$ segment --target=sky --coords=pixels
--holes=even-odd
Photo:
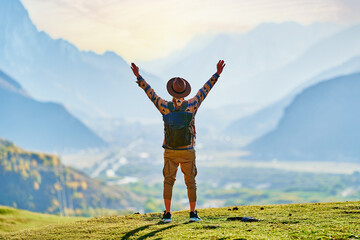
[[[100,53],[107,51],[114,51],[129,62],[138,60],[147,61],[165,57],[172,52],[182,48],[197,35],[224,33],[243,33],[263,22],[276,22],[293,21],[306,25],[316,22],[332,22],[349,25],[360,22],[360,0],[151,0],[37,0],[21,0],[24,5],[29,12],[31,18],[39,30],[43,30],[48,33],[54,38],[64,38],[83,50],[90,50]]]

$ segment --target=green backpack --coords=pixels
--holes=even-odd
[[[188,106],[188,102],[184,101],[179,109],[176,109],[173,102],[168,102],[168,106],[170,113],[163,116],[164,123],[165,141],[166,145],[173,148],[190,145],[194,134],[193,130],[191,126],[194,120],[194,114],[186,112],[185,111]]]

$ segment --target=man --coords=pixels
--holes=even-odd
[[[173,185],[176,179],[176,175],[179,164],[185,180],[190,207],[190,222],[202,221],[195,209],[196,205],[196,179],[197,171],[195,159],[195,139],[196,135],[194,119],[198,109],[218,79],[225,65],[224,61],[220,60],[217,64],[217,71],[204,85],[193,98],[187,100],[183,99],[190,94],[191,88],[190,84],[183,78],[177,77],[170,79],[167,84],[167,89],[169,93],[173,97],[172,101],[167,101],[159,97],[151,87],[142,77],[139,73],[139,69],[133,62],[130,67],[137,79],[137,83],[141,87],[163,116],[164,123],[165,137],[163,145],[164,150],[164,166],[163,170],[164,180],[164,184],[163,197],[166,210],[165,210],[162,218],[162,222],[171,222],[171,215],[170,211]]]

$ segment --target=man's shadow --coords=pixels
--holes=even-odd
[[[120,239],[125,240],[132,236],[138,232],[142,231],[150,227],[150,226],[161,225],[165,225],[165,223],[159,222],[155,224],[151,224],[143,226],[142,226],[131,231],[125,234],[125,235]],[[174,224],[167,226],[157,230],[155,230],[145,235],[138,238],[138,240],[145,239],[151,237],[160,232],[165,230],[170,229],[179,225],[180,224]],[[182,224],[189,224],[189,222],[186,222]]]

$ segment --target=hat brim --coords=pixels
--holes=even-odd
[[[189,95],[191,91],[191,87],[189,83],[189,82],[184,79],[183,80],[185,81],[186,85],[184,92],[182,92],[180,93],[175,91],[172,86],[173,86],[173,81],[176,79],[174,78],[173,78],[169,80],[167,84],[167,89],[170,95],[176,98],[183,98]]]

